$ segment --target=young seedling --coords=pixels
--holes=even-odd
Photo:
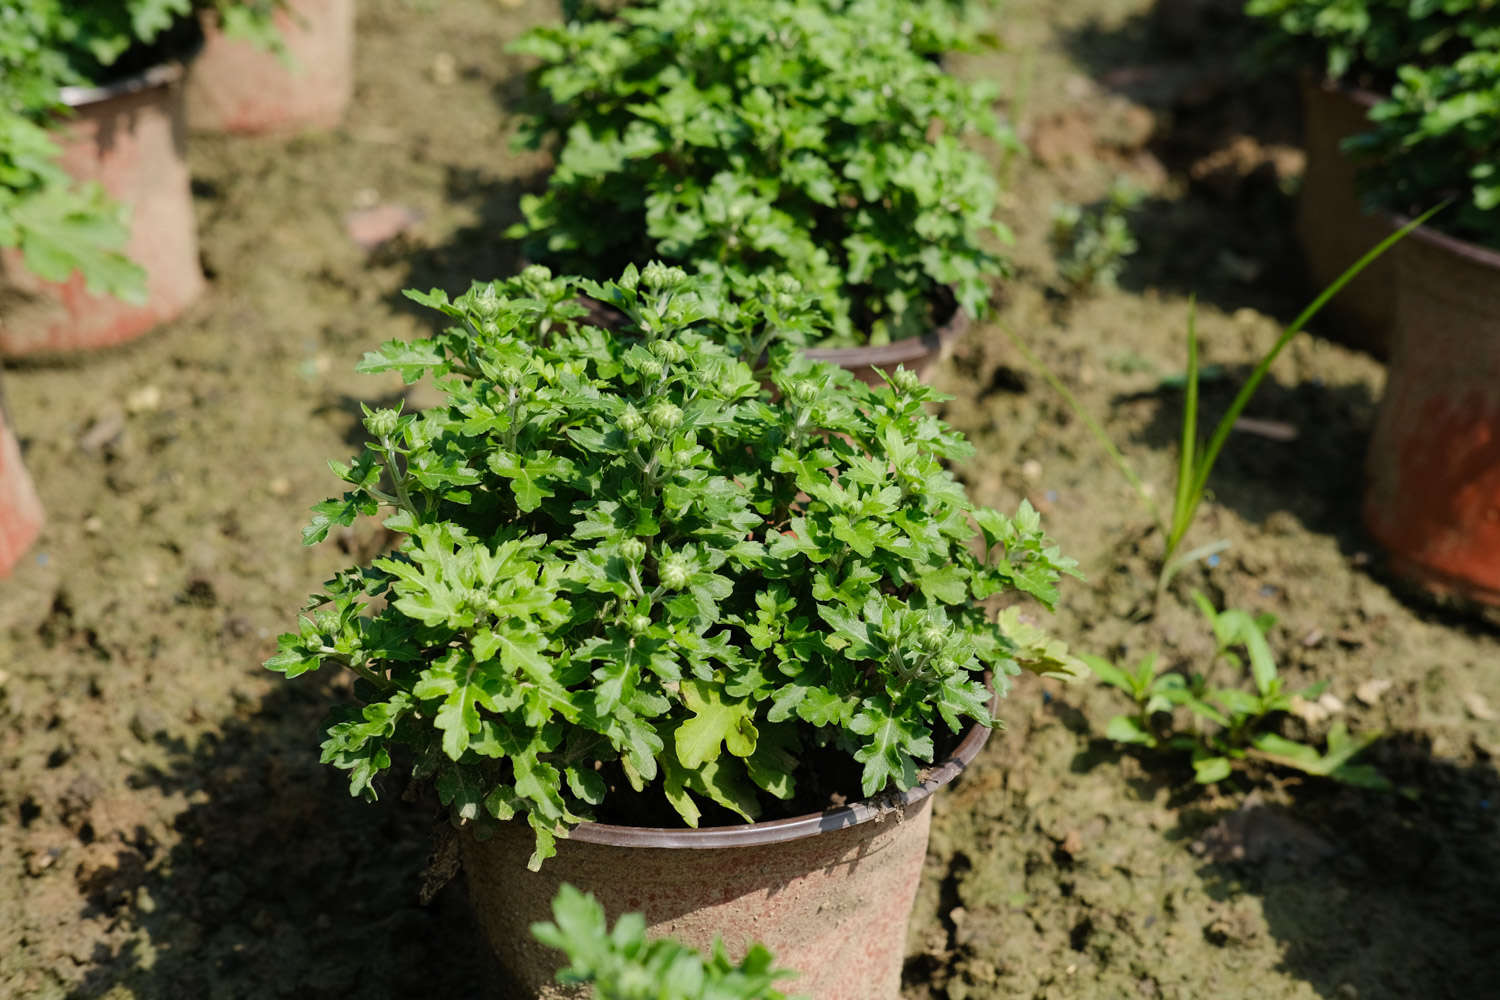
[[[1123,670],[1096,656],[1082,658],[1100,680],[1126,693],[1135,704],[1135,713],[1113,717],[1106,726],[1105,737],[1119,743],[1189,752],[1196,780],[1206,785],[1229,778],[1237,766],[1249,760],[1277,765],[1363,787],[1385,789],[1391,786],[1372,766],[1352,763],[1353,758],[1378,738],[1379,734],[1350,735],[1342,721],[1331,725],[1324,750],[1283,737],[1272,729],[1277,718],[1292,710],[1296,699],[1313,700],[1327,688],[1323,681],[1295,693],[1285,689],[1266,636],[1275,618],[1235,609],[1217,610],[1205,596],[1195,591],[1192,597],[1210,623],[1217,644],[1215,659],[1251,676],[1251,687],[1210,687],[1206,673],[1157,672],[1158,654],[1150,654],[1132,671]],[[1187,709],[1196,723],[1189,728],[1177,728],[1175,709]]]
[[[639,913],[623,914],[610,929],[604,907],[592,896],[564,883],[552,904],[554,922],[533,924],[531,933],[541,943],[565,953],[569,964],[558,972],[557,981],[564,985],[591,985],[593,1000],[789,1000],[775,985],[778,980],[793,977],[796,973],[774,967],[774,958],[764,946],[754,943],[740,962],[731,962],[721,939],[706,956],[671,939],[647,940],[645,918]]]
[[[1140,190],[1118,183],[1100,205],[1084,206],[1069,203],[1053,206],[1050,242],[1057,259],[1058,274],[1071,293],[1115,288],[1126,261],[1139,247],[1130,229],[1129,214],[1142,197]]]

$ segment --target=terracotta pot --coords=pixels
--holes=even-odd
[[[840,348],[809,348],[802,351],[807,357],[832,363],[849,370],[860,380],[872,385],[884,384],[877,370],[893,371],[902,365],[923,377],[931,367],[968,328],[970,321],[968,314],[960,307],[955,308],[949,319],[936,330],[920,337],[908,338],[883,345]]]
[[[1368,129],[1367,111],[1382,99],[1379,95],[1306,76],[1301,80],[1306,167],[1297,206],[1296,229],[1310,283],[1316,293],[1326,287],[1359,258],[1392,232],[1387,216],[1365,212],[1358,196],[1355,165],[1339,148],[1343,140]],[[1389,354],[1395,299],[1395,263],[1389,251],[1365,269],[1329,302],[1317,320],[1317,328],[1382,359]]]
[[[9,427],[2,396],[0,398],[0,577],[7,576],[36,538],[44,521],[42,504],[22,461],[18,442]]]
[[[285,8],[277,11],[274,19],[290,57],[289,62],[246,41],[227,39],[219,29],[216,15],[203,15],[204,48],[190,66],[186,89],[189,126],[195,130],[247,133],[285,132],[313,128],[333,128],[339,123],[353,95],[355,0],[290,0]]]
[[[788,820],[706,829],[652,829],[583,824],[558,843],[558,854],[534,873],[524,867],[533,847],[533,834],[525,824],[507,823],[500,834],[484,842],[465,836],[461,841],[470,894],[483,930],[510,979],[496,995],[557,1000],[588,995],[553,982],[563,958],[530,937],[530,924],[551,918],[550,903],[563,881],[595,894],[613,920],[624,912],[644,912],[651,936],[670,936],[704,951],[720,936],[736,960],[756,939],[768,945],[781,965],[801,973],[785,989],[820,1000],[890,1000],[898,996],[909,920],[926,853],[932,793],[955,778],[983,747],[990,730],[976,726],[926,780],[907,793]]]
[[[32,276],[16,250],[0,252],[0,276],[6,285],[5,309],[0,318],[0,356],[21,356],[100,348],[130,340],[179,315],[199,296],[205,284],[200,266],[184,145],[180,65],[172,62],[103,88],[63,87],[63,101],[75,110],[75,116],[58,124],[55,137],[62,149],[61,165],[78,181],[98,181],[113,198],[130,208],[130,235],[124,252],[146,270],[147,297],[144,305],[132,305],[110,297],[89,295],[79,273],[58,284]]]
[[[1439,596],[1500,606],[1500,254],[1424,227],[1414,231],[1396,249],[1398,287],[1393,354],[1368,456],[1364,520],[1369,531],[1390,555],[1392,570]]]

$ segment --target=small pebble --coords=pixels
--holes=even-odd
[[[102,519],[97,516],[90,516],[83,522],[83,529],[86,534],[91,535],[98,534],[104,527]]]
[[[126,412],[132,415],[156,410],[160,407],[162,400],[162,391],[154,385],[147,385],[130,394],[125,401]]]
[[[1028,459],[1022,465],[1020,470],[1022,475],[1027,481],[1034,482],[1040,479],[1043,472],[1043,468],[1040,462],[1034,459]]]
[[[431,70],[433,81],[439,85],[446,86],[453,84],[457,79],[457,59],[449,52],[439,52],[434,57]]]
[[[288,496],[291,491],[291,485],[288,479],[279,476],[270,480],[267,486],[270,493],[274,496],[279,498]]]

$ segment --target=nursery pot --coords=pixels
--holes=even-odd
[[[63,87],[62,99],[75,113],[56,125],[54,138],[62,149],[61,164],[79,182],[97,181],[130,211],[130,235],[124,253],[146,270],[147,301],[136,306],[110,297],[90,295],[80,273],[59,284],[43,280],[28,272],[18,250],[0,252],[0,275],[5,309],[0,310],[0,356],[47,354],[104,347],[130,340],[179,315],[204,289],[184,147],[181,64],[169,62],[104,87]]]
[[[189,69],[186,90],[188,124],[195,130],[247,133],[287,132],[311,128],[333,128],[339,123],[353,95],[354,0],[292,0],[274,12],[275,25],[285,45],[287,57],[263,50],[249,41],[227,38],[219,28],[217,15],[206,11],[202,16],[204,47]]]
[[[898,996],[909,920],[925,859],[933,792],[955,778],[986,743],[990,729],[977,726],[969,730],[956,750],[911,791],[787,820],[695,830],[624,827],[585,823],[557,842],[558,853],[534,873],[525,869],[535,838],[525,823],[506,823],[495,837],[482,841],[467,835],[461,841],[471,898],[483,930],[509,978],[504,996],[559,1000],[586,996],[576,988],[557,986],[554,977],[564,958],[530,937],[531,923],[551,919],[550,903],[564,881],[596,895],[612,920],[627,912],[644,912],[651,937],[668,936],[706,952],[720,936],[735,960],[756,940],[768,945],[780,966],[800,972],[785,991],[819,1000],[893,1000]]]
[[[41,502],[22,462],[19,445],[9,426],[3,395],[0,395],[0,577],[7,576],[33,542],[40,531],[44,518]]]
[[[1306,165],[1296,213],[1296,230],[1309,280],[1315,291],[1321,291],[1392,231],[1388,217],[1363,211],[1358,192],[1354,162],[1339,149],[1342,141],[1369,128],[1368,112],[1381,98],[1377,95],[1304,74],[1301,84]],[[1319,326],[1346,343],[1384,359],[1389,353],[1395,301],[1395,264],[1389,252],[1373,262],[1330,301],[1319,318]]]
[[[903,339],[885,345],[836,348],[806,348],[802,353],[811,359],[826,361],[851,371],[857,379],[872,385],[884,384],[878,371],[892,372],[899,366],[903,366],[923,378],[931,367],[969,327],[969,316],[961,307],[955,306],[954,311],[943,325],[925,335]]]
[[[1392,359],[1368,454],[1364,521],[1369,531],[1388,553],[1392,571],[1438,596],[1500,606],[1500,253],[1423,227],[1412,232],[1396,249],[1398,283]]]

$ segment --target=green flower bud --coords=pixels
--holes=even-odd
[[[637,363],[637,371],[642,375],[648,378],[660,378],[663,374],[665,370],[662,364],[654,359],[647,359]]]
[[[499,381],[506,386],[514,386],[518,384],[522,381],[522,374],[520,370],[510,365],[506,365],[501,368],[498,374]]]
[[[393,409],[378,409],[365,416],[364,425],[367,431],[375,438],[381,440],[387,439],[395,434],[399,426],[399,412]]]
[[[682,419],[682,412],[680,408],[664,399],[653,406],[648,415],[648,419],[652,427],[661,431],[670,431],[680,426]]]
[[[651,261],[641,271],[641,280],[649,289],[658,290],[663,288],[667,279],[667,267],[659,261]]]
[[[903,366],[897,369],[892,375],[892,384],[899,392],[906,393],[912,392],[921,384],[917,374]]]
[[[489,284],[480,289],[472,298],[473,308],[478,315],[485,319],[492,319],[499,314],[501,306],[501,300],[493,284]]]
[[[785,391],[788,397],[795,405],[806,406],[816,399],[818,392],[816,386],[804,379],[799,379],[790,384]]]
[[[521,273],[523,280],[535,283],[540,283],[550,281],[553,276],[549,268],[543,265],[537,264],[532,264],[525,267]]]
[[[798,304],[798,300],[795,295],[783,292],[779,292],[774,296],[774,301],[776,308],[784,312],[788,312],[796,308]]]
[[[941,650],[945,644],[947,636],[942,628],[934,624],[929,624],[922,629],[918,637],[918,645],[924,652],[935,653]]]
[[[674,341],[664,339],[652,341],[649,346],[650,353],[658,359],[667,363],[679,364],[686,360],[686,351],[680,344]]]
[[[693,565],[690,559],[679,553],[674,553],[666,558],[659,566],[659,579],[662,585],[672,590],[680,590],[687,586],[693,570]]]
[[[646,545],[641,539],[632,537],[625,540],[619,545],[619,552],[622,558],[632,564],[638,564],[646,555]]]
[[[631,435],[641,430],[645,425],[644,419],[639,411],[632,405],[627,405],[617,420],[617,424],[627,435]]]
[[[616,283],[620,287],[628,292],[636,292],[639,282],[639,274],[633,265],[628,265]]]
[[[783,294],[795,295],[801,292],[801,284],[796,278],[788,274],[781,274],[776,277],[774,284],[776,291]]]
[[[642,614],[637,614],[631,616],[628,622],[628,628],[634,634],[639,635],[649,630],[653,624],[651,619],[648,615]]]

